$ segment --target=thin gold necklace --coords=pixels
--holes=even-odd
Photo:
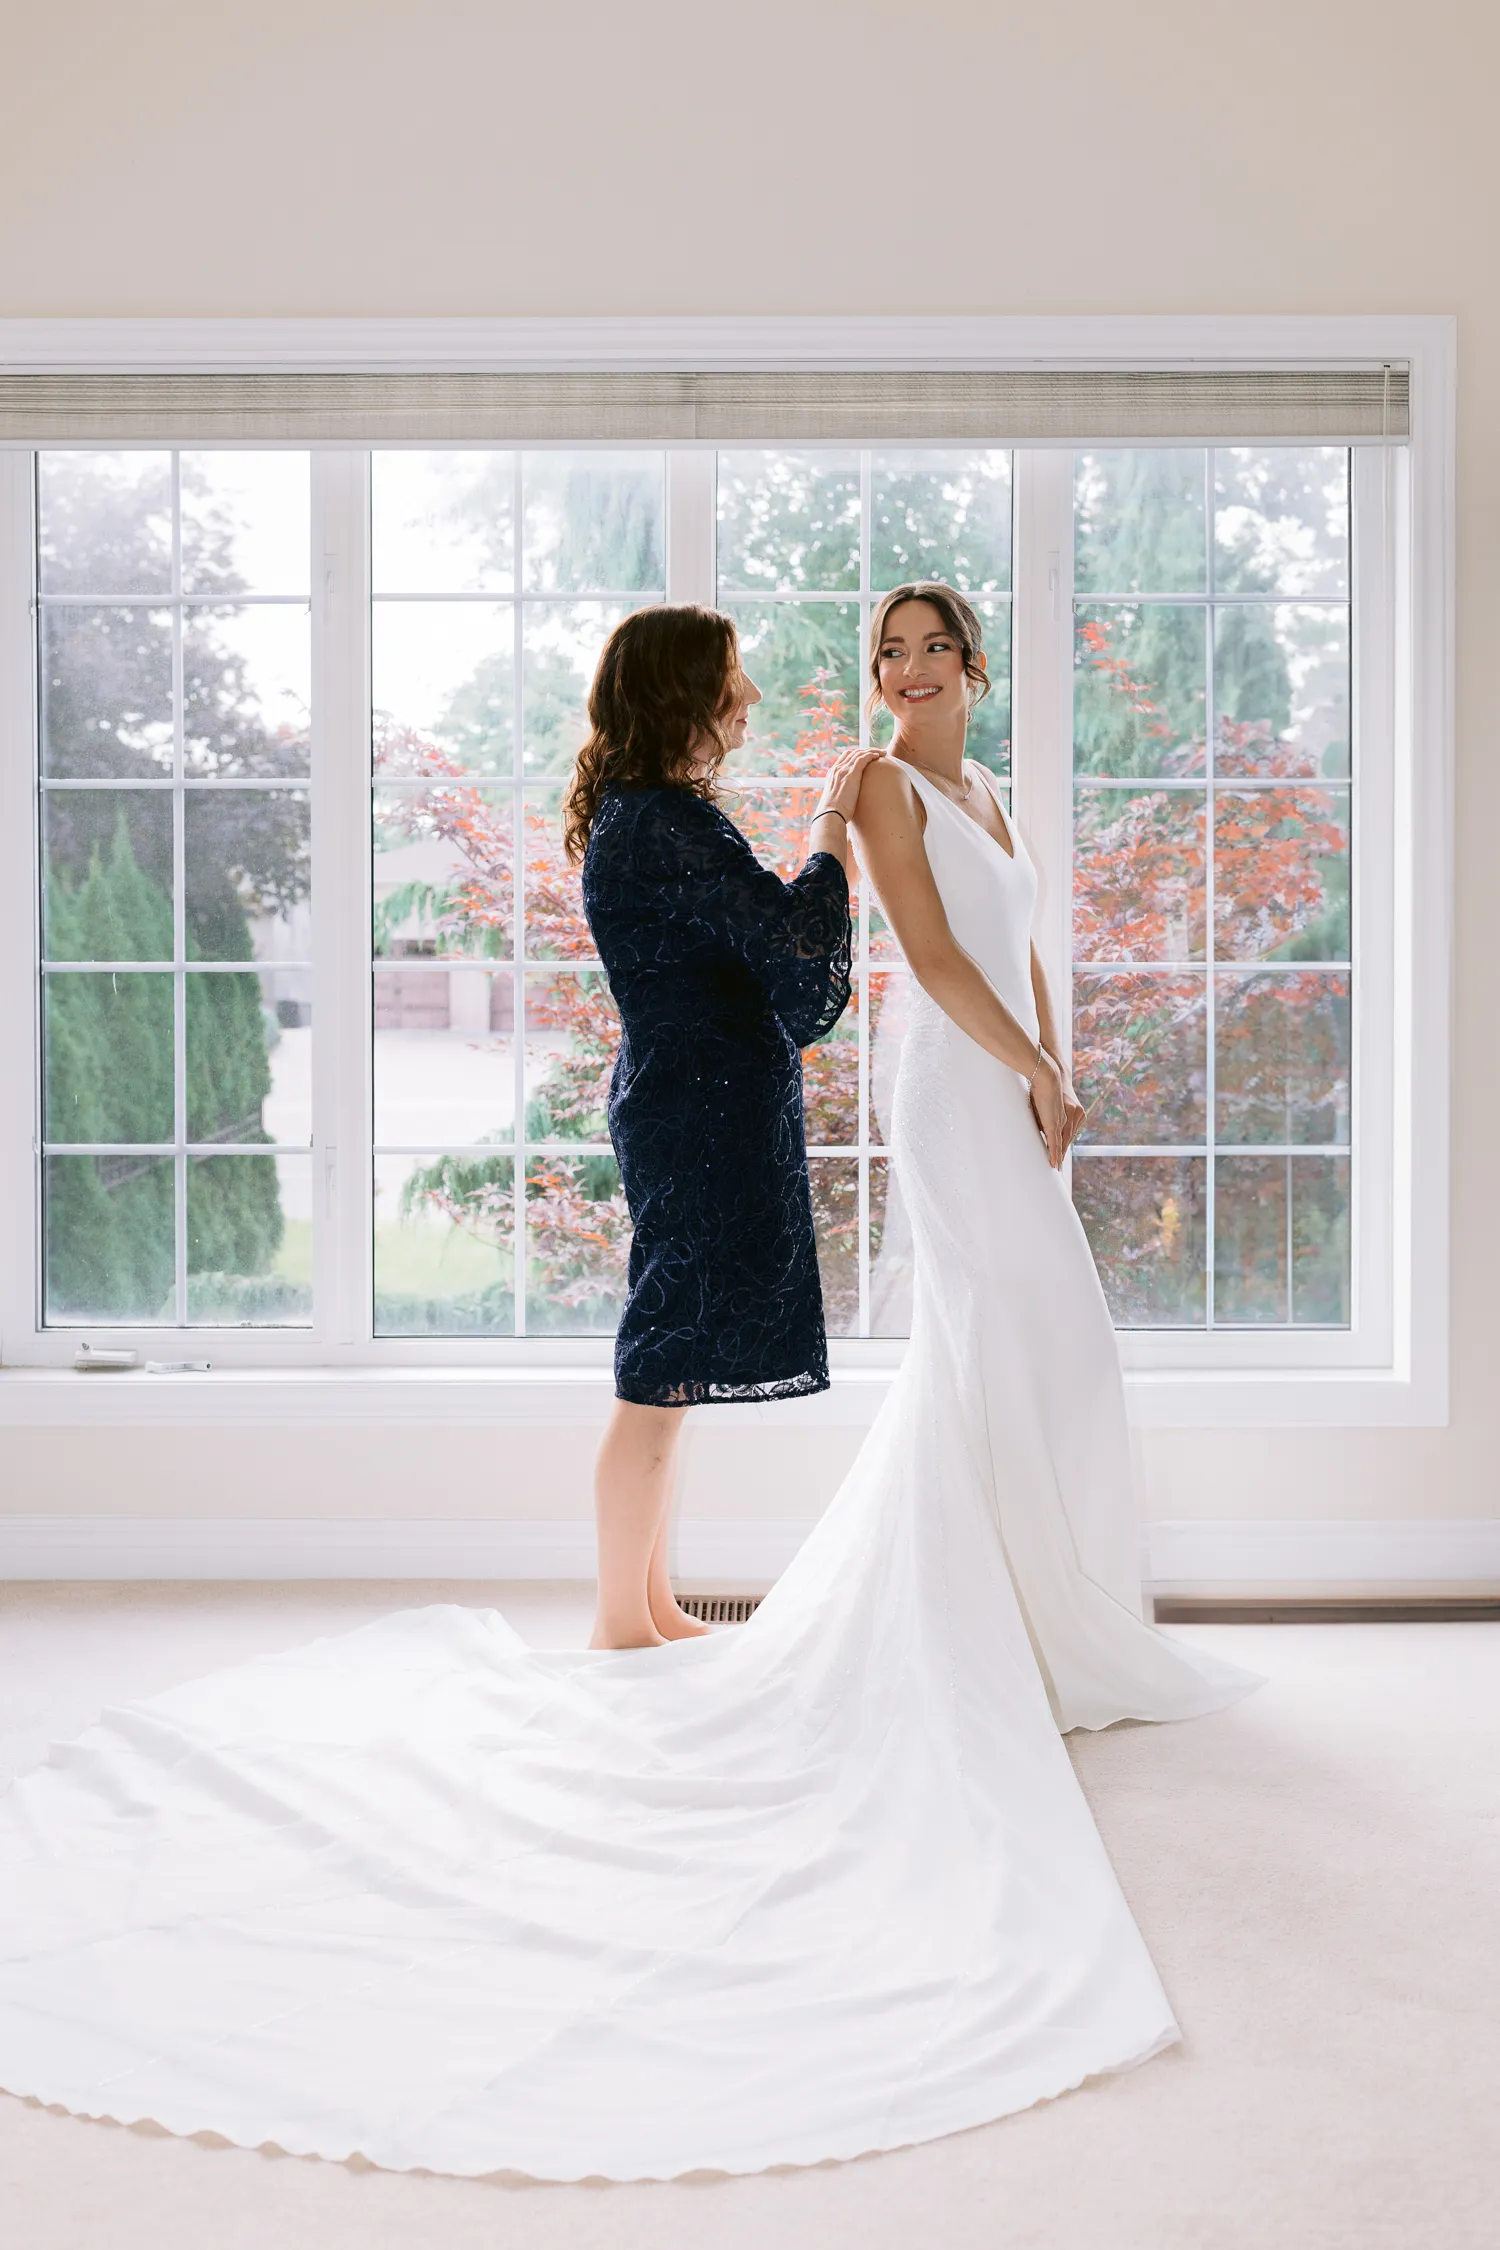
[[[957,802],[966,802],[972,792],[973,786],[972,778],[968,779],[965,785],[960,792],[955,784],[913,758],[905,756],[902,761],[910,764],[925,775],[936,785],[948,792]]]

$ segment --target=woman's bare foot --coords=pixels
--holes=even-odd
[[[707,1635],[711,1629],[708,1625],[689,1616],[672,1597],[667,1603],[653,1597],[651,1601],[651,1615],[653,1624],[664,1640],[685,1640]]]
[[[588,1646],[590,1650],[620,1650],[664,1645],[665,1636],[657,1631],[652,1620],[614,1621],[597,1616]]]

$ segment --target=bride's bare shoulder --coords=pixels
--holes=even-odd
[[[887,754],[872,761],[863,771],[855,822],[873,817],[883,822],[914,822],[919,830],[925,827],[925,808],[903,762]]]

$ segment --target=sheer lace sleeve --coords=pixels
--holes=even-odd
[[[742,835],[718,809],[685,791],[662,791],[643,806],[636,833],[636,872],[660,888],[662,912],[696,921],[743,961],[765,988],[772,1008],[799,1048],[825,1037],[841,1016],[850,998],[852,943],[847,875],[832,854],[815,852],[789,883],[762,865]]]

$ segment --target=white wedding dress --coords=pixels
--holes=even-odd
[[[1178,2037],[1172,2014],[1073,1775],[1059,1729],[1207,1713],[1245,1691],[1253,1678],[1142,1623],[1126,1430],[1114,1336],[1082,1232],[1033,1126],[1024,1085],[918,994],[894,1093],[894,1145],[916,1252],[915,1328],[904,1364],[844,1486],[750,1624],[695,1642],[619,1654],[530,1652],[499,1614],[452,1606],[413,1611],[111,1711],[0,1803],[0,2087],[81,2113],[400,2168],[624,2179],[852,2157],[976,2125],[1142,2059]],[[955,933],[1029,1027],[1033,872],[920,777],[931,862]]]

